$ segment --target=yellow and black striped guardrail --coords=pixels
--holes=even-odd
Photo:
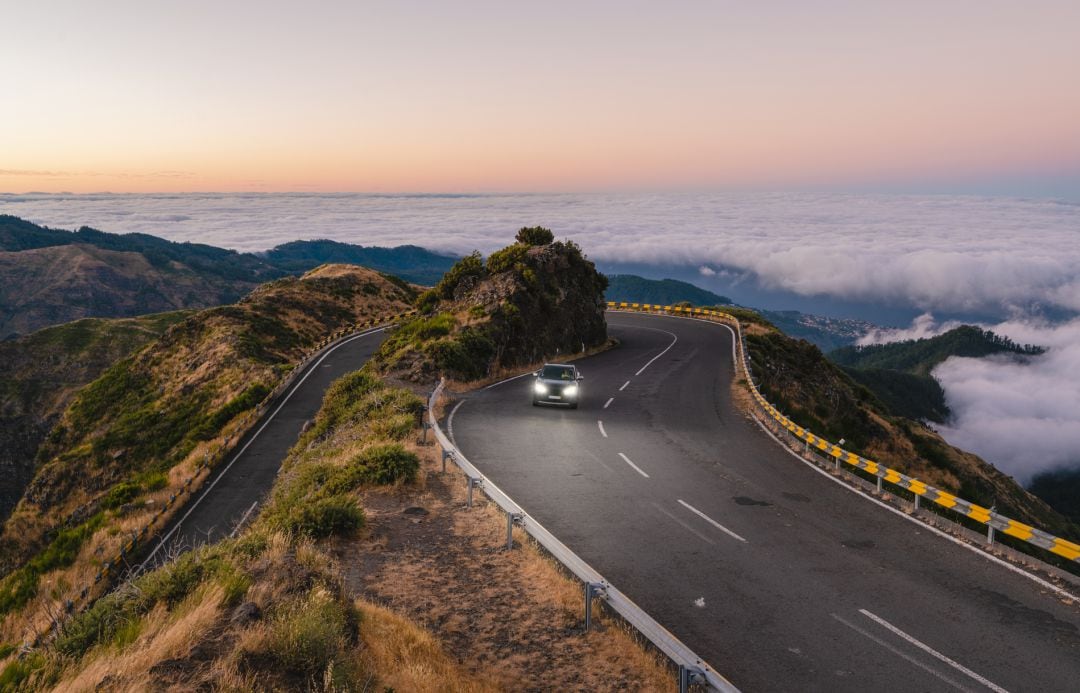
[[[253,409],[242,418],[237,431],[223,439],[213,451],[207,453],[203,460],[199,462],[177,492],[173,493],[145,524],[126,541],[112,558],[104,562],[91,583],[84,586],[75,597],[65,602],[63,612],[52,619],[49,628],[37,634],[23,649],[37,647],[50,633],[57,633],[65,617],[73,613],[88,600],[96,587],[128,566],[126,560],[145,539],[154,535],[154,528],[181,500],[202,484],[195,484],[199,477],[225,459],[235,444],[249,428],[252,423],[260,418],[268,411],[270,404],[288,388],[305,364],[327,347],[348,335],[381,325],[392,324],[418,313],[414,308],[394,315],[346,325],[318,342],[299,360],[296,367]]]
[[[914,478],[848,451],[796,424],[765,399],[758,390],[750,373],[740,321],[734,316],[722,311],[699,308],[639,303],[608,301],[607,309],[651,313],[694,316],[733,324],[737,333],[737,349],[742,352],[739,359],[748,385],[756,403],[766,414],[795,437],[803,441],[808,451],[812,447],[835,460],[838,466],[842,462],[877,477],[879,486],[884,481],[914,494],[917,507],[920,497],[1005,534],[1027,542],[1076,563],[1080,564],[1080,545],[1000,514],[995,511],[936,488]],[[992,540],[993,532],[988,532]]]

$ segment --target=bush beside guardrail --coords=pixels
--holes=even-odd
[[[1062,557],[1080,566],[1080,545],[1000,514],[995,511],[931,486],[919,480],[846,450],[798,425],[782,413],[762,396],[753,379],[740,321],[734,316],[722,311],[698,308],[626,302],[607,302],[608,309],[668,315],[696,317],[719,322],[733,326],[736,336],[736,361],[741,368],[756,405],[779,426],[804,443],[808,452],[812,448],[834,459],[837,469],[842,462],[877,478],[879,491],[885,482],[913,494],[917,508],[922,498],[928,500],[987,527],[987,541],[992,543],[996,530]]]

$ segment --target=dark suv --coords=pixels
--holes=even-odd
[[[580,400],[580,387],[579,382],[584,378],[574,365],[556,364],[545,364],[542,369],[534,372],[535,379],[532,388],[532,402],[535,407],[541,403],[558,404],[567,404],[571,409],[576,409]]]

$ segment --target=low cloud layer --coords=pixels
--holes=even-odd
[[[938,366],[933,373],[943,387],[953,418],[948,425],[939,427],[939,431],[950,443],[979,455],[1026,485],[1039,472],[1067,466],[1080,466],[1080,319],[1060,324],[1017,320],[982,326],[1021,344],[1031,344],[1046,347],[1046,353],[1033,357],[1002,355],[980,358],[952,357]],[[936,336],[958,326],[953,322],[936,322],[931,314],[922,314],[907,329],[874,330],[860,340],[860,344],[882,343]]]
[[[0,195],[0,211],[62,229],[90,225],[106,231],[151,233],[171,239],[256,251],[295,239],[327,238],[366,245],[412,244],[462,254],[477,248],[486,253],[503,246],[520,226],[542,224],[578,242],[594,260],[683,265],[707,279],[756,277],[764,286],[801,294],[916,308],[926,312],[910,328],[868,335],[867,342],[931,336],[952,326],[935,323],[930,313],[955,311],[1017,317],[1016,321],[989,327],[1018,341],[1052,348],[1025,366],[1003,359],[950,359],[936,370],[957,420],[942,431],[951,442],[979,454],[1025,482],[1037,471],[1080,461],[1080,320],[1055,326],[1032,324],[1031,314],[1045,308],[1080,312],[1080,205],[1048,200],[937,196],[733,193],[729,194],[359,195],[355,194]]]
[[[856,341],[857,345],[862,346],[910,340],[926,339],[942,334],[963,324],[958,321],[948,321],[940,322],[936,321],[932,313],[926,312],[916,317],[908,328],[882,328],[872,329]]]
[[[973,311],[1005,316],[1040,306],[1080,312],[1080,205],[1046,200],[952,196],[855,195],[794,193],[685,194],[401,195],[318,194],[104,195],[0,195],[0,211],[65,229],[88,224],[109,231],[154,233],[176,240],[202,242],[244,250],[262,250],[296,238],[327,238],[370,245],[416,244],[456,253],[501,248],[519,226],[542,224],[580,243],[594,259],[613,262],[665,263],[753,272],[766,287],[800,294],[908,306],[927,311]]]
[[[940,431],[951,443],[980,455],[1025,484],[1039,472],[1063,466],[1080,466],[1080,319],[1055,326],[1010,322],[989,328],[1020,343],[1031,343],[1048,347],[1048,351],[1041,356],[1020,360],[998,357],[981,359],[951,358],[935,369],[934,374],[942,384],[956,420]]]

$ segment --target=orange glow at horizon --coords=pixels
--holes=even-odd
[[[834,3],[812,9],[786,2],[768,9],[706,5],[518,8],[474,5],[428,7],[422,22],[404,8],[367,9],[332,2],[318,15],[300,15],[287,3],[261,3],[258,15],[209,3],[166,9],[135,3],[103,13],[71,1],[62,13],[19,5],[11,25],[52,26],[55,50],[41,52],[31,31],[0,46],[4,64],[27,66],[12,73],[0,119],[0,192],[389,191],[539,191],[632,188],[772,187],[962,180],[1033,173],[1043,175],[1080,171],[1080,90],[1070,89],[1080,48],[1068,28],[1080,25],[1080,5],[1066,2],[957,4],[916,3],[890,9]]]

